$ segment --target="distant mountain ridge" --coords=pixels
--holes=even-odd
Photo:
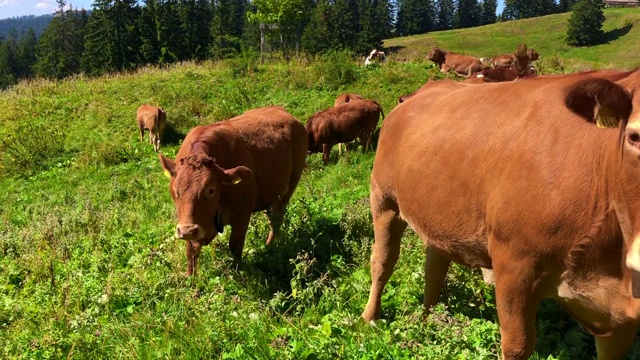
[[[48,14],[46,15],[29,15],[10,18],[0,19],[0,38],[6,38],[10,31],[13,29],[17,30],[19,36],[26,32],[31,26],[34,30],[38,38],[51,21],[53,18],[53,14]]]

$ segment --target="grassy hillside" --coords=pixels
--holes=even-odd
[[[518,43],[525,43],[539,52],[542,57],[538,64],[541,68],[564,68],[567,72],[591,68],[622,68],[633,69],[640,66],[640,10],[636,8],[627,9],[605,9],[606,22],[603,27],[606,39],[605,43],[592,47],[580,48],[569,47],[565,42],[567,21],[571,13],[552,15],[517,21],[500,23],[476,28],[435,32],[427,34],[386,40],[383,45],[396,51],[390,58],[411,60],[424,59],[432,47],[437,46],[446,50],[483,57],[490,57],[514,51]]]
[[[319,153],[310,157],[283,226],[283,237],[266,248],[267,220],[264,214],[254,214],[248,234],[243,266],[234,267],[227,245],[229,228],[202,252],[197,278],[185,278],[186,264],[184,245],[173,237],[175,210],[155,152],[150,145],[139,141],[134,112],[140,103],[160,104],[166,109],[170,126],[161,152],[174,157],[184,136],[193,126],[221,120],[258,106],[280,103],[303,122],[315,112],[330,106],[340,92],[355,92],[378,100],[389,113],[400,95],[412,92],[430,78],[443,77],[429,62],[389,62],[383,66],[360,67],[339,52],[319,59],[261,64],[250,55],[229,62],[179,65],[96,79],[77,78],[64,81],[24,83],[0,94],[0,258],[0,358],[83,358],[348,359],[497,359],[500,339],[493,289],[482,282],[478,271],[453,266],[446,281],[443,300],[426,323],[422,318],[424,248],[419,239],[408,230],[404,238],[401,259],[383,297],[383,319],[366,325],[359,317],[367,300],[370,281],[368,266],[373,234],[367,201],[373,154],[350,151],[323,167]],[[595,355],[593,339],[552,303],[544,303],[539,312],[536,359],[586,359]],[[639,344],[629,358],[640,356]]]

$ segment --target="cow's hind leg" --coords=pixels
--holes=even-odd
[[[385,286],[392,274],[399,256],[401,240],[402,235],[408,224],[399,217],[399,209],[397,203],[382,194],[372,180],[372,186],[370,204],[373,220],[375,240],[371,257],[371,273],[372,283],[369,298],[365,309],[362,316],[366,321],[373,320],[379,318],[381,311],[381,297]]]
[[[606,336],[596,336],[596,347],[598,360],[610,360],[623,359],[625,355],[629,350],[635,341],[635,337],[638,327],[635,323],[629,325],[620,327],[614,330],[612,335]]]
[[[521,257],[494,246],[492,253],[492,258],[510,259],[506,261],[502,261],[494,263],[496,302],[501,331],[503,360],[512,360],[528,359],[534,352],[536,340],[536,330],[535,323],[537,310],[542,297],[535,285],[539,282],[534,271],[536,266]]]
[[[446,255],[431,247],[427,247],[426,253],[425,272],[424,298],[423,300],[425,315],[428,314],[431,307],[438,303],[444,281],[448,271],[451,261]]]

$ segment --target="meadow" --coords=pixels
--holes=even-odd
[[[409,229],[404,236],[400,260],[384,294],[382,320],[366,324],[360,317],[368,296],[370,277],[368,267],[373,235],[368,205],[369,177],[375,153],[361,153],[356,145],[339,157],[334,149],[330,164],[324,167],[320,154],[310,156],[302,179],[289,206],[281,237],[268,247],[264,245],[268,231],[267,218],[261,213],[253,215],[244,252],[244,263],[236,267],[227,246],[229,228],[202,251],[198,275],[187,279],[184,244],[174,238],[175,210],[156,154],[149,143],[140,142],[134,114],[140,103],[159,104],[166,109],[169,123],[160,152],[173,158],[183,138],[193,126],[227,119],[252,108],[278,103],[303,122],[319,110],[329,107],[340,92],[356,92],[379,101],[387,114],[393,109],[399,96],[413,92],[427,80],[444,78],[432,64],[418,59],[402,62],[390,61],[382,66],[361,67],[349,53],[336,52],[315,58],[302,57],[288,61],[247,52],[235,59],[219,62],[187,63],[92,79],[81,76],[58,82],[40,80],[22,83],[0,94],[0,307],[0,358],[84,358],[347,359],[497,359],[500,339],[493,288],[483,283],[479,271],[453,266],[447,277],[442,301],[425,322],[422,315],[424,245]],[[586,359],[595,357],[593,338],[552,302],[543,302],[538,315],[538,341],[534,359]],[[627,358],[640,358],[639,342]]]

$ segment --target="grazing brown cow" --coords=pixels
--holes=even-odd
[[[446,73],[450,71],[454,71],[458,74],[467,76],[473,73],[478,72],[488,67],[478,58],[445,51],[438,48],[433,48],[426,58],[437,64],[440,68],[442,73]]]
[[[363,318],[368,321],[380,317],[381,295],[398,259],[402,234],[408,225],[421,237],[427,247],[426,257],[424,306],[428,309],[438,302],[443,282],[451,261],[493,270],[498,314],[500,322],[503,359],[526,359],[533,353],[536,341],[536,312],[542,298],[552,298],[564,308],[587,330],[596,336],[597,359],[621,359],[634,342],[640,318],[640,267],[640,73],[636,72],[596,72],[532,78],[526,81],[484,84],[481,92],[476,85],[462,86],[442,91],[435,85],[422,91],[390,112],[382,127],[372,173],[370,200],[375,237],[371,259],[372,287]],[[602,117],[620,124],[618,129],[600,129],[594,123],[603,124]]]
[[[498,56],[493,59],[493,67],[496,68],[506,67],[507,68],[511,66],[515,62],[516,58],[516,53],[512,53],[510,54],[506,54]],[[537,61],[540,57],[538,52],[533,49],[529,49],[527,52],[527,57],[530,62]]]
[[[174,161],[159,154],[162,167],[171,177],[169,188],[177,209],[178,219],[175,233],[177,237],[186,241],[188,264],[188,275],[194,275],[201,247],[210,243],[215,236],[223,231],[224,224],[232,227],[229,245],[233,256],[240,261],[251,214],[265,209],[270,222],[270,230],[266,243],[270,243],[277,235],[285,214],[286,206],[298,183],[305,164],[307,145],[306,131],[301,122],[288,113],[281,107],[272,106],[253,110],[228,120],[205,126],[199,126],[192,129],[186,137]]]
[[[149,130],[149,142],[153,144],[155,152],[159,151],[163,130],[166,124],[166,113],[163,108],[144,104],[137,109],[137,122],[140,133],[140,138],[142,142],[144,139],[144,131]]]
[[[367,99],[356,99],[342,105],[324,110],[315,114],[307,121],[306,126],[308,134],[308,149],[310,153],[322,152],[324,164],[328,164],[331,148],[336,144],[348,142],[359,138],[363,146],[362,151],[365,152],[375,129],[381,114],[384,119],[384,113],[382,107],[376,101]]]
[[[347,103],[352,100],[357,99],[364,99],[361,95],[353,93],[344,93],[346,94],[342,94],[337,97],[334,103],[334,106],[338,106]]]

